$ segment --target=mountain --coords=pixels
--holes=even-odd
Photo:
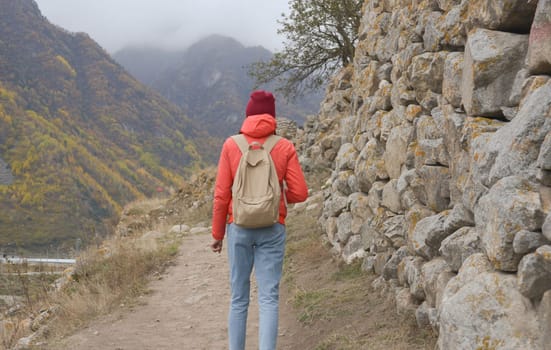
[[[183,51],[170,51],[159,48],[141,47],[128,47],[114,53],[113,58],[119,63],[138,80],[148,86],[151,86],[159,77],[165,71],[176,66],[184,55]]]
[[[53,245],[71,245],[77,238],[89,242],[108,231],[109,222],[116,218],[125,203],[180,185],[190,173],[204,163],[194,140],[202,140],[201,151],[208,150],[210,141],[179,108],[133,78],[86,34],[69,32],[49,23],[33,0],[0,0],[0,160],[0,174],[3,180],[0,184],[0,253],[6,246],[37,250]]]
[[[126,49],[114,54],[114,58],[130,72],[144,83],[152,87],[169,100],[183,108],[188,116],[196,121],[212,135],[222,138],[238,131],[250,93],[254,86],[254,82],[248,74],[248,68],[252,63],[262,60],[269,60],[273,54],[262,46],[246,47],[234,39],[219,35],[212,35],[201,40],[180,53],[171,53],[153,48]],[[317,113],[322,97],[320,93],[307,96],[292,103],[277,96],[277,115],[294,120],[301,124],[308,115]],[[272,86],[265,86],[264,89],[273,90]],[[174,55],[179,55],[180,59],[174,60]]]

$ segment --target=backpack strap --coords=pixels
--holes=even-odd
[[[245,154],[247,151],[249,147],[249,145],[244,135],[242,134],[237,134],[239,135],[234,135],[231,137],[235,142],[238,146],[242,154]]]
[[[282,137],[277,135],[270,135],[266,140],[263,145],[263,147],[269,155],[273,148]],[[286,196],[287,186],[287,185],[284,179],[282,184],[280,184],[285,207],[286,209],[288,205]]]
[[[250,145],[248,143],[244,135],[243,134],[239,134],[237,135],[233,135],[232,138],[236,143],[241,151],[242,154],[245,154],[249,148]],[[262,146],[269,154],[275,145],[282,137],[277,135],[270,135],[266,140]]]
[[[269,154],[273,148],[282,137],[277,135],[270,135],[266,140],[263,145],[263,147]]]

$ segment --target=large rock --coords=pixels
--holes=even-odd
[[[404,279],[404,285],[409,286],[410,293],[418,300],[425,300],[424,283],[422,273],[422,268],[425,262],[424,258],[418,257],[405,257],[402,261],[398,266],[397,272],[399,280]]]
[[[369,222],[365,222],[360,229],[360,233],[362,240],[362,244],[365,250],[371,253],[379,253],[389,251],[392,247],[391,242],[379,232],[377,228],[373,227]]]
[[[442,214],[443,213],[436,215],[424,218],[417,223],[409,240],[410,248],[417,254],[429,260],[433,258],[437,253],[441,242],[445,237],[446,233],[444,229],[444,224],[447,214],[448,213]]]
[[[385,151],[383,158],[387,172],[391,179],[397,179],[400,175],[402,167],[406,160],[406,154],[407,148],[412,139],[414,132],[414,127],[408,123],[397,126],[392,129],[388,138]]]
[[[436,307],[436,296],[438,292],[437,284],[439,275],[444,272],[450,272],[450,269],[444,259],[440,258],[436,258],[423,265],[422,269],[423,283],[423,288],[425,296],[426,301],[430,307]]]
[[[374,271],[375,273],[382,276],[384,269],[384,267],[392,256],[394,252],[391,250],[388,251],[375,254]]]
[[[438,4],[438,8],[442,11],[446,12],[453,8],[455,6],[461,3],[463,1],[459,0],[436,0],[437,4]]]
[[[383,158],[384,148],[374,137],[365,145],[355,163],[354,172],[356,176],[360,190],[363,192],[368,193],[375,181],[382,180],[386,180],[388,176]]]
[[[350,211],[355,218],[357,217],[363,219],[364,221],[374,216],[369,206],[368,200],[368,196],[364,193],[360,192],[355,192],[348,197]]]
[[[444,137],[444,131],[443,126],[444,120],[439,110],[435,110],[432,115],[423,115],[417,120],[415,124],[416,128],[416,134],[417,140],[432,140],[439,139]]]
[[[391,13],[387,23],[388,26],[384,36],[380,36],[374,39],[376,42],[375,52],[375,56],[381,61],[386,62],[390,61],[391,57],[399,51],[399,43],[402,39],[403,34],[398,25],[395,23],[397,18],[396,13]]]
[[[453,7],[443,14],[439,11],[434,11],[429,15],[423,36],[424,44],[426,51],[439,51],[442,47],[451,48],[462,48],[465,44],[466,38],[465,19],[467,15],[467,1],[464,1]]]
[[[170,234],[182,234],[187,233],[189,232],[191,228],[189,225],[183,224],[179,224],[171,227],[171,228],[169,231]]]
[[[400,108],[411,104],[416,103],[415,91],[411,89],[411,85],[406,76],[402,75],[393,85],[391,95],[391,103],[393,108]]]
[[[425,206],[427,202],[424,184],[416,169],[409,169],[411,170],[404,171],[399,179],[397,184],[397,188],[399,192],[402,197],[406,194],[408,190],[412,192],[414,197],[412,202],[403,207],[409,208],[417,202],[419,202]]]
[[[373,184],[369,190],[367,201],[368,199],[368,204],[372,211],[375,213],[378,211],[381,204],[383,192],[384,186],[385,188],[386,183],[379,181],[378,181],[374,183]]]
[[[530,41],[527,58],[528,66],[532,74],[551,74],[551,0],[538,0],[536,12],[530,33]]]
[[[482,251],[481,246],[481,241],[478,233],[476,229],[472,227],[463,227],[452,234],[442,241],[440,249],[441,254],[448,264],[452,271],[459,271],[464,261],[470,256],[476,253],[480,253]]]
[[[543,296],[540,304],[538,310],[538,318],[540,325],[540,333],[543,335],[541,344],[543,349],[551,343],[551,291],[547,291]]]
[[[457,108],[461,106],[461,91],[462,75],[464,58],[464,54],[459,52],[452,52],[447,57],[444,66],[444,72],[442,86],[443,97],[453,106]]]
[[[445,269],[438,274],[436,282],[435,307],[439,310],[441,306],[445,291],[446,287],[451,280],[457,276],[457,273],[454,272],[447,269]]]
[[[541,146],[541,147],[537,161],[537,166],[542,169],[545,170],[551,170],[551,133],[548,133],[545,138]]]
[[[551,244],[551,243],[541,232],[537,232],[522,230],[515,234],[513,245],[514,252],[518,254],[525,254],[533,252],[538,248],[545,245]]]
[[[405,177],[406,172],[404,172],[398,180],[396,185],[399,194],[402,207],[406,211],[407,211],[414,206],[419,203],[419,201],[416,196],[413,190],[409,185]]]
[[[430,326],[430,315],[429,317],[430,311],[434,308],[430,308],[427,302],[425,301],[416,309],[415,314],[417,324],[419,328],[424,328]]]
[[[380,62],[371,59],[365,68],[361,70],[356,72],[355,78],[353,82],[354,86],[355,93],[361,96],[371,96],[377,91],[378,87],[380,81],[377,76],[377,72],[380,66]]]
[[[462,102],[468,115],[473,116],[500,116],[502,112],[501,107],[507,105],[516,74],[523,66],[528,44],[528,36],[480,29],[476,29],[470,33],[465,50],[465,56],[463,68],[462,89]]]
[[[469,276],[456,293],[443,299],[440,311],[440,327],[438,343],[440,349],[505,349],[542,350],[539,346],[542,335],[540,331],[536,313],[531,304],[516,288],[516,278],[511,275],[494,272],[484,272]]]
[[[510,98],[511,103],[519,106],[521,109],[527,97],[540,87],[546,84],[551,78],[550,76],[546,75],[529,75],[528,69],[522,69],[517,76],[517,81],[515,81],[515,87]],[[517,113],[513,113],[513,117]],[[513,118],[509,118],[510,121]]]
[[[398,266],[405,257],[411,255],[407,247],[402,247],[396,251],[384,266],[382,275],[385,280],[396,279],[398,278]]]
[[[468,12],[469,28],[477,27],[512,32],[528,33],[536,9],[537,1],[500,0],[469,0]]]
[[[362,111],[363,106],[358,113],[359,123],[358,128],[359,128],[358,132],[362,132],[365,133],[369,141],[376,140],[380,140],[382,120],[386,118],[384,117],[392,113],[385,111],[377,111],[372,115]]]
[[[541,229],[544,218],[539,193],[534,185],[526,179],[516,176],[511,176],[498,181],[485,196],[480,199],[475,214],[475,222],[481,233],[482,245],[494,267],[499,270],[506,271],[515,271],[522,256],[514,252],[513,243],[515,234],[521,230],[536,231]]]
[[[551,212],[547,214],[547,215],[542,226],[542,233],[546,239],[551,240]]]
[[[411,243],[414,231],[416,228],[418,223],[423,219],[430,216],[435,215],[435,212],[431,210],[425,206],[419,204],[415,204],[414,206],[410,208],[406,214],[407,230],[408,238],[408,242]]]
[[[382,225],[381,230],[383,234],[386,238],[392,242],[393,247],[398,248],[402,247],[406,244],[407,232],[407,223],[406,219],[404,215],[396,215],[384,221]]]
[[[363,249],[362,239],[360,235],[352,235],[348,240],[342,252],[342,256],[344,261],[348,264],[350,264],[356,260],[364,258],[366,256],[366,252],[364,248]]]
[[[376,126],[380,128],[380,137],[379,137],[381,141],[386,143],[388,140],[391,132],[395,128],[402,124],[406,123],[405,115],[401,111],[398,107],[388,113],[384,114],[381,118],[380,125]]]
[[[345,245],[352,234],[352,214],[349,212],[343,212],[338,216],[337,221],[337,238],[339,243],[343,246]]]
[[[462,187],[464,187],[467,177],[470,165],[469,154],[463,143],[463,130],[466,120],[466,114],[457,112],[451,105],[446,105],[442,107],[443,115],[443,137],[449,157],[450,181],[450,200],[454,203],[460,202],[463,195]]]
[[[521,293],[528,298],[539,300],[546,291],[551,290],[551,246],[543,246],[538,248],[535,253],[524,256],[521,261],[518,268],[518,287]]]
[[[438,139],[433,139],[419,140],[415,152],[415,167],[418,168],[422,167],[423,165],[436,166],[442,166],[449,167],[449,157],[443,137]]]
[[[386,80],[382,80],[379,85],[379,88],[375,94],[371,98],[371,104],[369,110],[370,111],[374,112],[378,110],[382,110],[389,111],[392,109],[392,98],[393,84]]]
[[[448,209],[450,204],[450,176],[448,167],[438,166],[431,166],[425,165],[420,168],[418,172],[424,184],[426,199],[426,205],[433,210],[438,212]]]
[[[474,276],[487,272],[493,272],[495,271],[484,253],[476,253],[469,256],[463,263],[456,277],[450,280],[446,286],[442,297],[444,301],[450,298],[455,294],[467,283],[472,280]]]
[[[328,217],[324,225],[325,233],[327,236],[328,241],[333,245],[336,245],[338,228],[337,225],[337,217]]]
[[[440,109],[438,108],[431,111],[432,115],[423,115],[415,122],[417,139],[416,143],[411,143],[414,148],[414,160],[415,168],[419,169],[424,165],[431,165],[444,166],[448,167],[449,163],[449,157],[446,145],[444,141],[445,119]]]
[[[332,178],[332,186],[333,192],[339,192],[344,195],[348,195],[352,194],[353,190],[350,186],[352,182],[352,177],[354,177],[354,172],[351,170],[344,170],[346,171],[341,171],[335,174]]]
[[[403,211],[401,205],[400,196],[397,190],[396,186],[398,179],[393,179],[386,184],[383,189],[381,205],[394,213],[400,213]]]
[[[487,166],[491,166],[487,179],[486,185],[490,186],[501,178],[519,173],[536,165],[540,150],[545,138],[551,130],[551,80],[538,89],[528,97],[515,118],[509,123],[502,127],[492,135],[488,143],[481,153],[479,164],[486,162]],[[491,162],[493,157],[495,161]]]
[[[416,93],[418,102],[420,102],[427,97],[427,92],[441,93],[444,70],[444,65],[448,52],[436,52],[434,53],[425,53],[417,56],[412,59],[412,63],[408,70],[408,77]]]
[[[478,182],[486,187],[490,186],[488,179],[490,171],[494,163],[499,149],[496,142],[497,151],[489,147],[493,139],[499,140],[494,137],[495,132],[508,125],[501,121],[494,119],[478,117],[475,118],[467,117],[464,122],[462,135],[460,141],[460,145],[468,150],[469,166],[468,172],[473,178],[473,182],[463,181],[463,193],[469,193],[474,189],[472,184]],[[476,203],[472,200],[468,201],[463,200],[466,205],[471,211],[474,207],[466,203]]]
[[[474,214],[469,210],[461,203],[457,203],[450,212],[445,221],[444,226],[445,231],[449,233],[455,232],[456,230],[465,226],[475,226],[474,218]]]
[[[348,204],[348,197],[342,195],[337,193],[333,193],[324,203],[324,208],[323,215],[326,217],[337,217],[347,208]]]
[[[358,157],[358,152],[352,143],[344,143],[340,148],[337,155],[336,162],[336,166],[337,170],[353,170],[355,166],[356,160]]]
[[[424,52],[423,43],[417,42],[410,44],[404,49],[399,52],[392,57],[392,63],[391,80],[396,83],[400,77],[401,77],[411,64],[412,58]]]

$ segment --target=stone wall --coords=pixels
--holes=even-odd
[[[415,313],[419,326],[430,325],[439,333],[439,349],[546,349],[551,341],[551,31],[551,0],[366,0],[354,64],[339,73],[330,85],[318,116],[307,119],[299,148],[305,170],[315,171],[316,167],[331,167],[332,175],[325,187],[325,202],[321,222],[326,231],[324,237],[335,253],[348,262],[362,258],[364,268],[381,276],[377,282],[396,294],[399,311]]]

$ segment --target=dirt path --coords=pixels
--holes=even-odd
[[[316,223],[316,216],[307,211],[292,213],[287,223],[288,232],[286,261],[281,287],[278,350],[301,350],[324,349],[353,350],[365,349],[376,350],[426,350],[435,348],[436,336],[431,330],[418,328],[413,315],[398,315],[392,292],[373,289],[372,284],[376,277],[362,272],[359,264],[347,265],[336,263],[328,249],[322,245]],[[126,306],[111,314],[92,322],[88,327],[63,340],[62,344],[50,344],[48,350],[222,350],[227,349],[227,315],[229,307],[229,288],[226,246],[220,255],[212,253],[209,248],[210,238],[208,234],[184,236],[179,255],[161,278],[152,281],[149,286],[151,291],[131,307]],[[257,350],[258,308],[253,278],[253,287],[248,323],[247,350]]]
[[[205,234],[185,237],[178,257],[175,262],[160,279],[153,281],[150,286],[152,293],[142,298],[143,303],[131,309],[127,308],[94,322],[87,328],[70,337],[63,342],[63,349],[101,350],[192,349],[227,349],[227,315],[229,303],[229,289],[227,260],[225,248],[221,255],[214,255],[207,246],[211,239]],[[282,317],[280,328],[280,336],[278,349],[293,349],[292,344],[293,331],[298,327],[292,317]],[[258,349],[258,344],[256,335],[258,322],[256,299],[253,294],[249,316],[247,349]],[[281,308],[287,308],[284,301]]]

